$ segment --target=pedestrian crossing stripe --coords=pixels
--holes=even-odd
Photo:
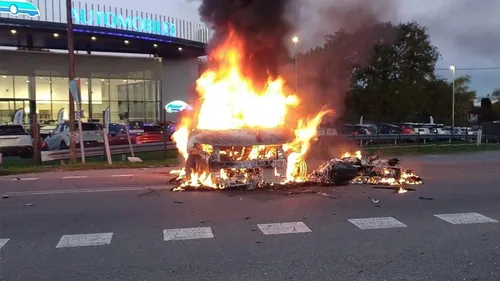
[[[88,246],[98,246],[107,245],[111,244],[111,240],[114,233],[95,233],[91,234],[85,234],[67,235],[63,235],[55,248],[85,247]]]
[[[348,221],[350,222],[359,228],[363,230],[374,229],[378,229],[397,228],[406,227],[408,226],[392,217],[374,217],[372,218],[365,218],[349,219]]]
[[[312,230],[306,225],[302,222],[285,222],[283,223],[257,224],[259,225],[257,225],[264,235],[277,235],[282,234],[303,233],[312,232]]]
[[[198,227],[196,228],[190,228],[168,229],[164,229],[163,232],[164,241],[184,240],[203,239],[209,239],[214,237],[211,227]]]
[[[0,239],[0,249],[2,249],[7,243],[10,239]]]
[[[471,213],[464,213],[442,214],[435,214],[434,216],[449,223],[457,225],[460,224],[469,224],[492,223],[498,223],[498,221],[480,214],[478,213],[473,212]]]

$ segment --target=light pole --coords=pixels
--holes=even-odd
[[[455,79],[456,67],[453,65],[449,67],[452,72],[452,117],[452,132],[454,131],[455,119]]]
[[[67,29],[68,58],[68,81],[74,80],[75,76],[75,67],[74,44],[73,26],[72,19],[72,0],[66,0]],[[70,142],[70,156],[71,164],[76,164],[76,153],[75,130],[75,102],[73,96],[69,90],[69,112]]]
[[[292,39],[293,44],[294,42],[294,62],[295,80],[295,91],[298,91],[298,76],[297,59],[297,45],[299,41],[299,37],[295,36]]]

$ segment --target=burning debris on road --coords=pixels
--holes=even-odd
[[[197,174],[192,172],[190,178],[184,170],[171,172],[175,177],[171,179],[171,183],[176,183],[174,191],[195,190],[209,190],[241,188],[251,189],[260,188],[270,188],[277,189],[290,188],[307,185],[319,185],[323,186],[336,185],[363,184],[393,186],[398,188],[396,192],[401,193],[408,192],[403,186],[423,184],[422,180],[410,170],[405,170],[401,167],[397,158],[382,160],[375,156],[363,158],[358,150],[354,155],[347,153],[340,158],[331,159],[308,175],[306,171],[307,167],[305,163],[296,164],[292,162],[293,168],[288,167],[285,158],[261,162],[257,161],[250,161],[251,168],[235,168],[221,169],[217,172],[203,172],[201,176],[192,176]],[[281,177],[278,171],[278,165],[273,165],[274,161],[280,161],[279,169],[287,171],[293,170],[292,174],[300,172],[300,180],[287,180],[287,176]],[[248,163],[244,161],[237,164],[242,167]],[[210,160],[205,163],[206,167],[211,165]],[[213,159],[213,156],[208,156],[208,159]]]

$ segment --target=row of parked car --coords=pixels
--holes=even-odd
[[[70,142],[70,122],[65,122],[54,127],[56,128],[42,127],[40,134],[44,140],[47,150],[68,149]],[[132,144],[137,144],[161,142],[163,141],[163,124],[149,124],[147,125],[143,125],[139,128],[130,129],[130,136]],[[89,122],[87,123],[82,123],[82,129],[84,146],[88,147],[99,146],[103,145],[104,141],[103,126],[99,123],[95,123]],[[116,123],[109,124],[108,138],[110,145],[121,145],[128,144],[128,140],[125,125]],[[168,141],[175,130],[175,123],[169,122],[166,126],[166,135]],[[79,138],[76,139],[77,143],[79,143]],[[77,125],[74,126],[78,129]]]
[[[25,158],[29,158],[33,156],[33,143],[31,135],[22,125],[0,125],[0,152],[5,156],[19,156]],[[175,129],[175,123],[171,122],[165,124],[142,124],[129,130],[129,133],[132,144],[139,144],[161,142],[164,140],[163,133],[169,142]],[[42,150],[60,150],[67,149],[70,145],[70,122],[56,125],[48,125],[40,127],[40,146]],[[104,143],[104,136],[102,124],[95,122],[82,122],[82,129],[84,147],[102,146]],[[108,138],[110,145],[123,145],[128,144],[127,131],[125,125],[116,123],[109,124]],[[75,141],[79,143],[80,139],[78,136]],[[77,123],[74,128],[78,128]]]
[[[382,123],[376,124],[344,124],[340,125],[340,134],[347,135],[354,135],[361,134],[365,135],[376,134],[412,134],[431,135],[440,134],[449,135],[453,133],[455,135],[466,135],[464,134],[472,135],[477,134],[479,127],[456,127],[452,130],[451,126],[445,126],[442,124],[420,123],[402,123],[398,124]]]

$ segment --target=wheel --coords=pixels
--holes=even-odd
[[[13,5],[12,4],[9,8],[9,12],[14,15],[16,15],[18,13],[18,9],[17,6]]]
[[[63,140],[60,145],[60,149],[63,150],[67,149],[68,148],[65,142]]]

